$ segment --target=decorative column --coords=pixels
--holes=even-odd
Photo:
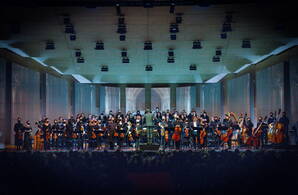
[[[126,113],[126,86],[124,85],[120,85],[120,109],[122,113]]]
[[[176,91],[177,85],[175,84],[170,84],[170,110],[176,110]]]
[[[151,84],[145,84],[144,88],[145,86],[145,109],[147,109],[147,108],[151,110]]]

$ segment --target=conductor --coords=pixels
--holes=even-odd
[[[151,110],[147,108],[146,110],[145,117],[145,125],[147,129],[147,142],[148,144],[152,144],[152,140],[153,132],[152,134],[153,128],[153,115],[151,111],[149,111]]]

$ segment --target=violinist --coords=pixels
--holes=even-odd
[[[214,141],[215,147],[219,147],[220,143],[220,126],[221,126],[219,117],[215,115],[216,116],[212,117],[209,127],[210,127],[210,130],[212,130],[212,136],[214,137]]]
[[[19,117],[17,118],[17,122],[14,126],[15,136],[15,144],[17,148],[17,150],[21,150],[21,148],[23,144],[23,138],[24,126],[22,122],[21,123],[21,118]]]
[[[42,126],[42,132],[44,143],[44,150],[46,150],[50,149],[50,142],[51,130],[51,126],[49,121],[48,118],[45,118],[43,123]]]

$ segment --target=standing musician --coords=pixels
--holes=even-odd
[[[22,122],[21,123],[21,118],[19,117],[17,118],[17,122],[14,126],[15,136],[15,143],[17,150],[21,150],[23,144],[23,140],[24,126]]]
[[[50,145],[51,131],[51,125],[48,119],[49,118],[45,118],[42,125],[42,132],[44,144],[44,150],[46,150],[50,149]]]
[[[172,140],[174,141],[175,149],[177,150],[181,149],[180,148],[181,134],[182,130],[179,124],[176,124],[174,130],[174,132],[172,136]]]
[[[199,125],[200,125],[197,117],[195,115],[192,119],[191,125],[190,126],[192,134],[191,132],[192,137],[193,147],[196,150],[198,146],[199,140]]]
[[[32,148],[32,138],[31,134],[32,132],[32,128],[29,121],[26,121],[25,125],[24,126],[24,149],[27,150],[31,150]]]
[[[221,125],[220,120],[218,116],[216,114],[214,117],[213,116],[209,126],[210,128],[211,131],[212,129],[212,133],[214,140],[214,145],[215,147],[219,147],[221,142],[220,141],[220,134],[221,136],[220,132],[221,128],[220,129]]]

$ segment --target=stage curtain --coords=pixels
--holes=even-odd
[[[212,116],[216,115],[221,116],[221,106],[222,106],[220,102],[221,100],[221,90],[220,83],[204,84],[201,85],[200,94],[200,103],[201,107],[200,111],[205,110],[209,116]],[[196,95],[195,92],[194,95]]]
[[[283,74],[283,64],[281,63],[266,68],[256,72],[256,108],[255,113],[256,117],[261,116],[268,116],[270,111],[271,112],[278,111],[278,109],[280,109],[284,110],[283,99],[284,84],[283,79],[284,81]]]
[[[295,124],[296,124],[298,129],[298,58],[294,58],[290,60],[290,75],[291,97],[291,103],[290,124],[291,122],[290,127],[291,127]],[[298,131],[297,134],[298,136]]]
[[[60,116],[64,118],[68,118],[69,117],[68,108],[68,81],[64,79],[53,76],[49,74],[46,74],[46,116],[52,121]]]
[[[5,137],[4,133],[6,129],[5,118],[6,113],[5,112],[5,106],[6,102],[5,99],[5,95],[6,77],[6,69],[5,60],[1,59],[0,60],[0,149],[4,147]]]
[[[190,87],[177,87],[176,90],[176,109],[179,113],[180,112],[184,110],[189,113],[191,109],[190,106]]]
[[[39,72],[34,71],[22,66],[16,64],[12,64],[12,106],[11,104],[12,110],[12,128],[16,122],[17,117],[21,117],[23,122],[30,120],[31,124],[36,130],[36,126],[33,124],[40,119],[40,76]],[[11,136],[11,143],[15,143],[13,142],[14,136]],[[14,133],[11,134],[14,135]]]
[[[230,112],[234,112],[238,117],[240,113],[247,113],[249,117],[250,113],[250,78],[249,74],[245,74],[245,75],[227,81],[226,84],[226,100],[225,113]]]
[[[94,85],[81,83],[76,82],[75,85],[75,114],[82,113],[86,114],[84,115],[95,114],[99,114],[99,112],[97,108],[96,107],[96,89]]]
[[[106,105],[105,110],[106,114],[107,112],[108,114],[111,109],[115,114],[116,111],[117,113],[120,108],[120,88],[118,87],[105,87],[105,99]]]

